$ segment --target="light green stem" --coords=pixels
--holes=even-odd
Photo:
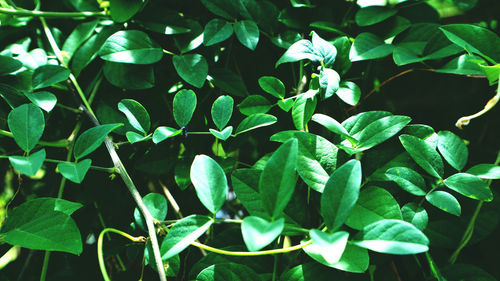
[[[56,18],[84,19],[91,17],[105,17],[107,16],[104,11],[96,12],[59,12],[37,11],[21,9],[3,8],[0,7],[0,14],[7,14],[17,16],[31,16],[35,17]]]
[[[216,248],[197,242],[192,242],[191,245],[212,252],[224,255],[237,256],[259,256],[286,253],[302,249],[307,246],[312,244],[312,240],[307,241],[307,242],[294,246],[286,248],[268,250],[260,251],[249,252],[241,251],[229,251]]]

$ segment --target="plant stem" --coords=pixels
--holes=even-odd
[[[92,17],[107,17],[104,11],[96,12],[58,12],[42,11],[38,11],[21,9],[1,8],[0,6],[0,14],[7,14],[17,16],[31,16],[35,17],[58,18],[81,19]]]
[[[70,144],[69,143],[66,139],[60,139],[62,140],[52,141],[39,141],[38,144],[43,146],[54,147],[66,147]],[[14,138],[14,136],[11,132],[4,130],[0,129],[0,135],[6,136],[12,138]]]
[[[42,269],[40,277],[40,281],[45,281],[47,273],[49,261],[50,260],[50,256],[51,252],[49,251],[45,251],[43,262]]]
[[[116,173],[119,171],[114,167],[110,168],[97,166],[90,166],[90,169],[92,169],[109,173]],[[69,161],[65,161],[53,159],[46,159],[43,161],[50,163],[66,163]]]
[[[102,274],[105,281],[111,281],[107,273],[106,268],[104,261],[102,247],[103,249],[103,239],[104,235],[108,232],[112,232],[120,235],[132,241],[133,242],[142,242],[142,243],[146,242],[146,238],[141,236],[142,237],[134,237],[122,231],[116,229],[110,228],[106,228],[101,231],[101,232],[98,238],[97,251],[99,263],[99,266]]]
[[[192,242],[191,245],[212,252],[224,255],[237,256],[255,256],[270,255],[275,254],[286,253],[294,251],[299,250],[312,244],[312,240],[307,241],[307,242],[294,246],[286,248],[277,249],[260,251],[251,252],[237,251],[229,251],[216,248],[197,242]]]

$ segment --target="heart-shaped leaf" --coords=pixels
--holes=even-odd
[[[277,103],[280,108],[286,112],[290,112],[288,111],[293,107],[294,103],[294,99],[293,98],[289,98],[287,99],[279,100],[278,103]]]
[[[55,65],[43,65],[37,68],[36,68],[33,74],[32,79],[32,86],[34,89],[38,89],[50,86],[57,83],[65,80],[69,78],[70,72],[67,68],[61,66]]]
[[[259,78],[258,82],[261,88],[266,92],[280,99],[284,98],[285,96],[285,87],[284,85],[279,79],[272,76],[264,76]]]
[[[32,93],[28,92],[24,92],[24,94],[31,102],[47,112],[49,112],[53,109],[57,102],[57,99],[55,95],[49,92],[43,91]]]
[[[312,244],[307,247],[313,247],[317,248],[316,252],[321,254],[327,263],[335,263],[339,261],[344,251],[347,244],[349,233],[345,231],[339,231],[331,234],[320,231],[316,229],[312,229],[309,233],[312,240]]]
[[[233,127],[231,126],[229,126],[220,132],[216,130],[213,129],[209,129],[210,133],[215,136],[215,137],[224,141],[228,139],[230,137],[233,130]]]
[[[212,120],[218,129],[221,130],[226,126],[230,119],[232,115],[233,111],[234,101],[231,96],[221,96],[215,100],[212,106],[211,111]]]
[[[215,160],[205,155],[197,155],[194,160],[191,166],[190,175],[191,181],[196,190],[198,198],[207,209],[213,214],[217,213],[225,202],[228,185],[226,176],[223,170]]]
[[[146,109],[138,102],[134,100],[130,99],[122,99],[118,104],[118,109],[125,114],[130,124],[136,129],[141,132],[146,136],[149,131],[151,122],[150,121],[150,117]]]
[[[229,38],[233,33],[233,29],[232,25],[228,22],[224,20],[215,18],[209,21],[205,27],[204,32],[203,42],[205,46],[210,46],[221,42]]]
[[[14,139],[21,149],[29,153],[36,145],[40,139],[44,131],[45,125],[45,121],[43,113],[38,107],[32,104],[25,104],[13,109],[8,116],[8,125],[14,137]]]
[[[107,135],[115,129],[124,125],[120,123],[116,123],[114,124],[107,124],[94,127],[87,130],[80,135],[76,141],[74,147],[74,151],[73,151],[75,159],[77,160],[89,154],[98,148],[104,141]]]
[[[62,175],[69,180],[78,184],[82,182],[85,176],[91,165],[91,159],[85,159],[77,163],[63,162],[62,162],[57,165],[57,168]]]
[[[196,94],[191,90],[183,89],[176,93],[173,102],[173,112],[174,118],[179,127],[184,127],[189,123],[191,119],[197,104]]]
[[[34,176],[41,167],[46,157],[46,153],[44,149],[41,150],[26,157],[20,156],[10,156],[9,159],[10,162],[13,167],[20,172],[28,176]]]
[[[178,56],[174,56],[172,59],[174,67],[180,77],[188,83],[198,88],[202,87],[207,77],[208,73],[208,64],[206,60],[202,55],[198,54],[188,54],[186,55]]]
[[[120,63],[141,64],[151,64],[157,62],[163,57],[163,49],[145,33],[138,30],[122,30],[115,33],[109,37],[99,51],[99,55],[103,60]]]
[[[167,139],[168,138],[173,137],[182,133],[182,129],[177,129],[169,127],[161,126],[156,129],[153,135],[153,142],[156,144],[161,142]]]
[[[162,256],[162,261],[170,258],[181,252],[202,235],[203,235],[214,222],[211,218],[207,216],[197,215],[192,215],[187,217],[186,217],[174,224],[170,229],[162,243],[160,251]]]
[[[285,222],[283,218],[270,222],[262,218],[254,216],[249,216],[244,218],[241,227],[241,229],[244,241],[249,251],[257,251],[263,248],[268,245],[273,241],[280,235],[284,228]]]

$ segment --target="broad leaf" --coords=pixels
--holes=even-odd
[[[317,53],[322,57],[323,65],[327,67],[331,67],[335,61],[337,55],[337,51],[335,46],[332,44],[323,39],[317,34],[313,31],[312,33],[312,37],[311,41],[314,48]]]
[[[352,62],[356,61],[376,59],[385,57],[392,53],[393,49],[393,46],[385,43],[382,39],[371,33],[366,32],[360,34],[356,37],[349,53],[349,57]]]
[[[332,231],[337,229],[344,224],[347,219],[359,196],[361,181],[361,165],[359,161],[355,160],[350,160],[333,172],[326,184],[321,197],[321,204],[320,208],[322,216],[328,229]]]
[[[233,111],[234,99],[230,96],[221,96],[215,100],[212,106],[211,111],[212,120],[218,129],[221,130],[226,126],[230,119],[232,115]]]
[[[235,73],[227,68],[213,68],[210,72],[210,76],[214,79],[210,81],[218,88],[222,91],[229,93],[234,96],[246,97],[248,95],[248,91],[243,80],[241,76]]]
[[[203,44],[206,46],[210,46],[221,42],[229,38],[233,33],[233,29],[232,25],[228,22],[224,20],[215,18],[209,21],[205,27],[203,34],[204,34],[203,39]]]
[[[55,106],[57,102],[57,99],[55,95],[49,92],[45,91],[39,91],[41,92],[36,92],[32,93],[28,92],[23,92],[23,93],[31,102],[39,107],[43,110],[47,112],[50,112]]]
[[[190,84],[198,88],[202,87],[205,81],[208,74],[208,64],[206,60],[202,55],[198,54],[187,54],[189,55],[175,56],[172,59],[174,67],[181,78]]]
[[[308,40],[300,40],[291,45],[275,64],[275,67],[278,67],[281,63],[294,62],[306,59],[317,62],[322,60],[322,57],[314,47],[312,43]]]
[[[482,179],[500,179],[500,166],[493,164],[479,164],[472,167],[468,170],[467,171],[468,174],[471,174],[476,176]]]
[[[210,133],[215,136],[215,137],[224,141],[228,139],[230,137],[233,130],[233,128],[232,126],[228,126],[223,130],[219,132],[219,131],[213,129],[209,129]]]
[[[69,180],[73,182],[78,184],[82,182],[85,176],[91,165],[91,159],[85,159],[80,162],[76,163],[66,162],[62,162],[57,165],[57,168],[62,175]]]
[[[396,134],[404,128],[411,120],[411,118],[406,116],[393,115],[389,116],[383,117],[368,124],[358,132],[352,136],[360,142],[355,146],[359,150],[365,150],[373,147],[383,142]]]
[[[77,160],[91,153],[99,147],[104,141],[108,134],[117,128],[123,126],[123,124],[107,124],[94,127],[87,130],[80,135],[76,141],[74,147],[73,153],[76,160]]]
[[[428,223],[428,215],[425,209],[422,207],[416,204],[417,203],[410,202],[402,207],[401,210],[403,220],[412,224],[420,230],[423,231],[426,227]]]
[[[442,178],[444,174],[444,170],[443,163],[441,157],[436,150],[420,138],[409,135],[401,135],[400,140],[402,144],[405,149],[419,166],[423,168],[427,172],[431,175],[437,178]]]
[[[256,216],[267,219],[272,219],[267,213],[262,202],[258,187],[259,187],[259,180],[261,176],[262,170],[252,169],[238,169],[231,174],[231,178],[232,186],[236,195],[238,199],[242,204],[251,216]]]
[[[248,116],[259,113],[266,113],[271,109],[272,105],[265,97],[258,95],[251,95],[247,97],[239,104],[238,103],[238,108],[241,113],[247,116]]]
[[[225,202],[228,185],[225,173],[216,161],[205,155],[197,155],[192,163],[190,175],[191,181],[195,187],[198,198],[207,209],[213,214],[217,213]]]
[[[44,88],[63,81],[67,80],[69,78],[70,72],[67,68],[61,66],[55,65],[44,65],[35,69],[32,78],[32,88],[37,89]]]
[[[235,135],[241,134],[245,132],[265,126],[268,126],[273,124],[277,122],[277,118],[268,114],[258,113],[247,117],[243,120],[241,122],[237,127],[235,131]]]
[[[109,0],[109,13],[113,21],[121,23],[127,21],[133,17],[137,12],[139,12],[144,2],[145,1],[139,0]]]
[[[326,128],[330,131],[337,134],[347,138],[351,140],[354,144],[358,141],[351,137],[347,131],[339,122],[332,118],[328,116],[323,114],[317,113],[312,116],[312,121],[314,121],[318,123]]]
[[[367,226],[359,233],[355,236],[355,239],[354,243],[359,246],[376,252],[397,255],[403,255],[416,254],[428,251],[429,240],[421,231],[411,224],[400,220],[382,220]]]
[[[292,109],[292,119],[296,129],[299,130],[303,130],[312,117],[316,108],[317,100],[314,96],[310,97],[309,95],[304,94],[297,98],[296,99]]]
[[[61,50],[63,54],[63,58],[66,65],[70,61],[74,54],[77,50],[85,41],[91,37],[95,30],[98,24],[98,20],[92,20],[94,21],[85,22],[78,25],[75,28],[67,38],[64,43]]]
[[[230,0],[201,0],[201,2],[208,10],[216,15],[217,15],[230,20],[234,19],[237,15],[238,14],[237,5],[234,1]]]
[[[23,64],[19,61],[13,58],[7,56],[1,55],[0,56],[0,76],[6,75],[14,72],[22,68]]]
[[[196,281],[216,281],[220,280],[243,281],[262,281],[261,277],[250,267],[243,264],[233,263],[219,263],[210,266],[201,271],[196,277]]]
[[[36,145],[40,139],[44,131],[45,125],[45,121],[43,113],[38,107],[32,104],[25,104],[15,108],[9,113],[7,122],[10,130],[12,133],[17,144],[25,151],[29,153]]]
[[[145,33],[137,30],[123,30],[115,33],[107,39],[99,51],[99,55],[103,60],[120,63],[141,64],[151,64],[157,62],[163,57],[163,49]]]
[[[357,104],[359,102],[361,95],[361,90],[358,85],[353,82],[349,81],[341,81],[338,89],[335,93],[341,100],[348,104],[353,106]]]
[[[275,221],[270,222],[262,218],[254,216],[249,216],[244,218],[241,227],[242,236],[245,243],[249,251],[257,251],[265,247],[275,240],[282,232],[284,228],[285,224],[285,220],[282,218]]]
[[[276,97],[281,99],[285,97],[285,87],[284,85],[279,79],[272,76],[263,76],[259,78],[258,82],[260,87],[266,92]]]
[[[322,98],[326,99],[334,95],[337,91],[339,89],[340,77],[338,73],[335,70],[327,68],[323,68],[320,73],[319,81],[320,85],[320,91]]]
[[[160,221],[165,220],[167,215],[168,209],[167,199],[163,195],[156,193],[150,193],[143,197],[144,206],[145,205],[153,218]],[[147,230],[147,226],[142,214],[138,208],[134,208],[134,218],[135,222],[138,226],[144,230]]]
[[[397,9],[395,9],[385,6],[370,6],[359,9],[355,16],[356,24],[360,26],[367,26],[375,24],[383,21],[391,17],[397,13]]]
[[[430,193],[426,195],[426,199],[429,203],[442,210],[456,216],[460,216],[461,212],[461,207],[457,199],[451,194],[445,191],[438,190]]]
[[[151,123],[149,115],[145,108],[138,102],[134,100],[130,99],[122,99],[118,104],[118,109],[125,114],[130,124],[136,129],[141,132],[145,135],[149,132]]]
[[[265,208],[273,219],[279,217],[290,200],[295,188],[297,178],[295,173],[297,157],[298,143],[296,139],[292,139],[283,144],[275,151],[267,162],[260,177],[259,184],[259,192]]]
[[[334,263],[328,263],[321,254],[321,248],[308,246],[304,248],[304,252],[312,258],[322,264],[329,267],[336,268],[343,271],[357,273],[361,273],[365,272],[368,268],[369,264],[369,256],[367,250],[350,243],[348,243],[339,261]],[[309,281],[316,281],[316,279],[312,279]],[[329,276],[330,278],[326,280],[331,280],[331,276]]]
[[[366,226],[377,221],[385,219],[402,219],[400,208],[398,203],[394,197],[390,193],[384,189],[379,187],[371,186],[361,191],[358,200],[352,209],[345,223],[350,227],[359,230],[363,229]]]
[[[254,21],[248,20],[243,20],[235,23],[234,26],[234,31],[238,40],[240,41],[240,43],[251,50],[255,50],[259,40],[259,29],[257,25]]]
[[[458,173],[451,176],[444,180],[444,184],[449,188],[463,195],[473,199],[485,201],[490,201],[493,199],[493,195],[487,183],[482,180],[478,177],[470,174],[464,173]]]
[[[444,158],[451,166],[457,170],[462,170],[467,162],[468,156],[468,150],[463,140],[459,137],[453,133],[449,131],[440,131],[438,134],[438,149]]]
[[[153,67],[150,65],[143,65],[122,63],[118,63],[106,61],[104,65],[103,70],[104,75],[108,82],[117,87],[127,89],[134,90],[147,89],[152,88],[155,84],[155,80]]]
[[[310,251],[312,247],[313,248],[317,248],[312,251],[320,254],[324,259],[327,263],[331,264],[335,263],[339,261],[344,251],[347,244],[349,233],[345,231],[339,231],[331,234],[320,231],[316,229],[311,229],[309,233],[312,240],[312,244],[308,247]]]
[[[189,123],[191,119],[197,104],[196,94],[191,90],[183,89],[176,93],[173,102],[173,112],[174,118],[176,122],[179,127],[184,127]]]
[[[170,229],[162,243],[160,251],[162,256],[162,261],[170,258],[181,252],[202,235],[203,235],[214,222],[211,218],[207,216],[197,215],[192,215],[187,217],[186,217],[174,224]]]
[[[410,193],[416,196],[422,196],[426,195],[426,185],[423,177],[412,169],[404,167],[395,167],[387,170],[385,174],[386,177],[391,180],[398,184],[401,188]]]
[[[155,144],[159,143],[167,139],[168,138],[173,137],[182,133],[182,129],[177,129],[169,127],[163,126],[159,126],[155,131],[153,135],[152,139]]]
[[[10,156],[9,159],[10,162],[13,167],[20,172],[28,176],[34,176],[42,166],[46,156],[45,148],[41,150],[36,152],[30,155],[25,157],[21,156]]]
[[[146,135],[146,136],[135,132],[133,131],[130,131],[126,132],[126,137],[130,144],[131,142],[131,144],[135,143],[148,140],[150,139],[150,136]]]

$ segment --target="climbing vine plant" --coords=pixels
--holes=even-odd
[[[110,0],[54,1],[0,0],[0,162],[4,188],[0,196],[0,276],[2,280],[67,280],[74,277],[91,280],[494,280],[499,269],[477,257],[488,251],[487,259],[498,260],[498,252],[488,250],[499,242],[488,238],[497,234],[500,217],[493,181],[500,178],[497,125],[482,125],[492,121],[500,94],[500,40],[495,12],[499,3],[486,0],[330,1],[202,0],[178,1]],[[419,102],[409,94],[414,87],[461,101],[461,107],[422,94]],[[425,113],[429,126],[408,112],[406,103],[423,112],[422,104],[436,104],[438,113]],[[399,98],[390,95],[392,83],[418,72],[418,80],[397,86]],[[442,79],[452,79],[458,90],[438,82]],[[476,95],[469,99],[465,93],[473,88]],[[482,126],[478,141],[475,126]]]

